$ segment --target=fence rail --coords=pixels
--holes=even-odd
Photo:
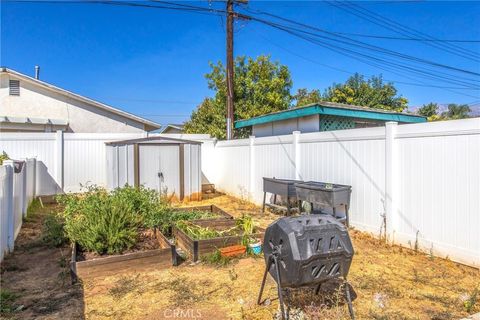
[[[1,262],[5,254],[14,250],[14,242],[20,231],[23,219],[27,214],[28,207],[35,196],[36,174],[36,159],[27,159],[24,161],[5,160],[0,167],[0,259]]]

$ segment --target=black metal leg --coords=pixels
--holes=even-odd
[[[290,212],[291,210],[289,201],[287,199],[287,216],[290,216]]]
[[[280,271],[277,258],[276,256],[273,256],[275,266],[276,270],[276,277],[278,293],[279,301],[280,306],[282,315],[282,320],[288,320],[288,315],[285,314],[284,306],[282,289],[281,284]]]
[[[333,215],[334,218],[336,218],[336,208],[334,207],[332,207]]]
[[[277,205],[275,204],[277,204],[277,196],[278,195],[274,194],[273,204]]]
[[[298,200],[297,203],[299,211],[299,214],[303,213],[302,212],[302,201],[300,200]]]
[[[262,282],[258,298],[257,303],[258,304],[260,305],[261,303],[261,299],[264,288],[266,281],[267,275],[272,263],[272,262],[270,259],[268,262],[264,273]]]
[[[350,226],[349,221],[349,209],[347,204],[345,204],[345,208],[346,220],[346,224],[347,228]]]
[[[315,291],[315,295],[318,295],[321,287],[321,283],[319,284],[318,285]]]
[[[345,284],[345,290],[348,307],[350,316],[352,320],[355,320],[355,317],[352,302],[350,294],[349,286],[347,281],[345,280],[344,286]]]
[[[263,199],[262,213],[266,212],[265,211],[266,199],[266,192],[264,192]]]

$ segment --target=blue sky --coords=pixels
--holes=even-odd
[[[58,4],[5,2],[1,2],[1,65],[32,75],[35,65],[41,65],[41,79],[67,89],[164,124],[181,122],[187,119],[192,109],[206,96],[212,95],[204,78],[209,69],[209,61],[225,60],[225,40],[224,21],[220,17],[183,12],[92,4]],[[413,81],[357,61],[256,22],[239,21],[235,27],[235,55],[256,56],[266,54],[288,66],[291,72],[294,88],[325,89],[334,82],[344,82],[350,74],[333,69],[335,68],[368,75],[383,73],[385,79],[407,82]],[[379,1],[375,2],[356,2],[361,6],[405,25],[441,39],[453,39],[480,40],[480,2]],[[400,36],[324,2],[250,1],[248,9],[266,11],[330,31],[390,36]],[[355,38],[369,43],[403,53],[480,73],[479,62],[466,59],[415,41],[405,41]],[[409,99],[409,104],[414,107],[432,101],[440,103],[469,103],[480,100],[480,90],[457,90],[461,95],[444,89],[418,87],[397,83],[398,92]],[[199,1],[181,3],[220,8],[223,4],[216,2]],[[464,48],[480,53],[480,43],[456,43]]]

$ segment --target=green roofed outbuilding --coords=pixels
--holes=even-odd
[[[428,118],[417,115],[351,105],[328,102],[321,102],[292,109],[263,115],[248,119],[235,121],[235,129],[252,127],[252,135],[258,137],[290,134],[294,131],[301,131],[302,133],[360,128],[382,126],[384,126],[385,122],[394,121],[400,124],[426,122]]]

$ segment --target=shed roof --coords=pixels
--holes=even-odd
[[[426,117],[416,115],[370,108],[366,107],[327,102],[319,102],[301,107],[263,115],[243,120],[239,120],[235,122],[235,128],[241,128],[265,123],[308,116],[316,114],[349,117],[354,118],[369,119],[379,121],[395,121],[403,123],[412,123],[425,122],[427,121]]]
[[[202,142],[197,141],[180,139],[163,137],[148,137],[144,138],[141,138],[124,140],[108,142],[104,143],[107,145],[118,145],[139,144],[156,144],[160,143],[171,144],[201,144]]]

